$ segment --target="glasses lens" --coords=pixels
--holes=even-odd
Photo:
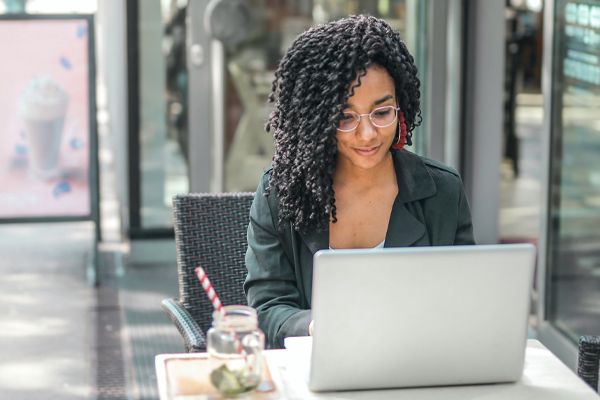
[[[388,126],[394,122],[396,118],[396,111],[395,107],[391,106],[384,106],[386,107],[381,107],[374,110],[370,113],[370,118],[373,124],[378,127],[384,127]]]
[[[359,118],[357,114],[353,112],[343,112],[339,122],[338,125],[338,129],[343,131],[347,131],[355,129],[358,124],[358,122]]]

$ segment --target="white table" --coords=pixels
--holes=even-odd
[[[501,384],[401,389],[314,393],[309,390],[303,380],[290,365],[290,353],[285,350],[268,350],[265,354],[277,391],[277,395],[270,395],[263,398],[300,399],[375,399],[409,399],[413,400],[436,399],[452,400],[456,399],[467,400],[524,399],[531,400],[576,399],[581,400],[592,399],[599,400],[600,396],[591,389],[574,373],[537,340],[529,340],[527,344],[524,374],[520,381],[510,384]],[[165,366],[167,361],[174,358],[206,358],[204,352],[194,354],[170,354],[156,356],[156,366],[160,400],[170,399]],[[176,397],[183,399],[203,399],[208,397],[202,396]]]

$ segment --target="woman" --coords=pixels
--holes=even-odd
[[[284,337],[308,335],[312,329],[311,313],[312,259],[317,250],[331,248],[335,249],[474,244],[469,208],[459,175],[450,168],[402,149],[404,144],[411,144],[412,131],[420,121],[419,94],[420,85],[413,59],[399,36],[382,20],[368,16],[353,16],[309,29],[298,37],[281,61],[275,76],[270,101],[275,105],[266,127],[275,137],[275,151],[271,168],[265,172],[258,186],[250,214],[246,260],[248,275],[244,286],[250,305],[257,309],[260,324],[271,348],[282,347]]]

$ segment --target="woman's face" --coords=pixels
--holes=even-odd
[[[360,119],[359,125],[354,130],[347,132],[336,130],[338,156],[338,166],[351,167],[363,169],[370,169],[381,165],[384,160],[389,156],[389,150],[394,138],[398,123],[396,118],[393,123],[388,126],[381,128],[373,125],[368,115],[364,115]],[[386,70],[382,67],[375,65],[366,69],[366,75],[361,78],[361,85],[355,88],[354,93],[348,100],[348,106],[343,112],[353,111],[358,114],[366,114],[371,113],[374,109],[386,106],[396,107],[396,98],[394,82]]]

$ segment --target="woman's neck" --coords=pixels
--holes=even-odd
[[[334,185],[339,187],[350,185],[355,188],[360,189],[360,188],[367,189],[371,187],[379,187],[396,181],[396,176],[394,167],[392,154],[388,153],[386,159],[375,167],[368,169],[359,168],[349,162],[342,162],[338,161],[333,177]]]

